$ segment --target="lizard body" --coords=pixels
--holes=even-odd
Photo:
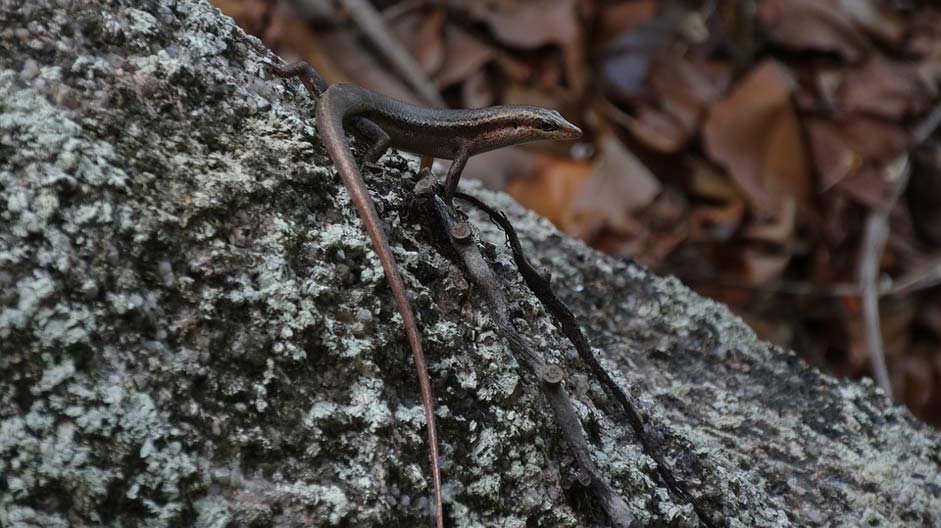
[[[354,204],[377,253],[403,322],[418,377],[431,455],[437,528],[443,528],[438,446],[433,407],[434,402],[417,324],[408,300],[405,285],[400,275],[379,217],[354,158],[345,133],[345,126],[349,125],[356,136],[373,141],[365,156],[367,161],[376,161],[389,146],[417,154],[453,160],[445,183],[444,196],[448,202],[456,189],[465,163],[471,155],[511,145],[540,140],[577,139],[582,132],[553,110],[527,105],[506,105],[479,109],[453,110],[415,106],[380,94],[354,84],[335,84],[328,87],[319,74],[304,62],[281,67],[268,63],[280,77],[299,77],[312,95],[320,97],[316,112],[316,128]]]

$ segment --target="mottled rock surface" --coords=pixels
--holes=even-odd
[[[0,526],[428,526],[430,494],[423,417],[410,356],[385,280],[352,206],[314,135],[310,101],[297,83],[266,79],[258,65],[265,49],[203,0],[108,1],[0,0]],[[512,203],[464,184],[510,213],[532,255],[552,272],[558,292],[570,303],[607,366],[649,416],[648,431],[663,445],[672,470],[720,526],[941,526],[941,439],[867,383],[837,381],[805,366],[792,354],[761,342],[725,308],[630,263],[599,255]],[[437,396],[448,524],[455,527],[603,527],[605,520],[577,474],[546,403],[499,339],[481,300],[426,227],[409,220],[415,164],[395,154],[385,158],[385,171],[368,176],[418,312]],[[691,506],[668,491],[628,426],[603,412],[609,403],[538,303],[521,285],[498,230],[475,216],[516,307],[519,327],[546,356],[564,365],[597,462],[645,526],[701,526]]]

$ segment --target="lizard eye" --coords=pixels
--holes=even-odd
[[[548,132],[554,131],[556,128],[555,124],[550,121],[546,120],[540,120],[538,126],[540,130]]]

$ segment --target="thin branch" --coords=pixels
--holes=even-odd
[[[891,396],[892,390],[885,359],[881,331],[879,313],[879,287],[878,283],[879,265],[889,234],[889,216],[893,207],[906,185],[910,171],[909,159],[906,153],[888,166],[886,174],[889,187],[889,195],[884,206],[870,211],[864,230],[861,254],[858,270],[859,289],[861,294],[864,344],[871,362],[874,377],[880,387]]]
[[[626,502],[622,499],[595,465],[590,456],[591,448],[586,440],[584,431],[567,392],[562,383],[563,374],[558,366],[546,364],[538,354],[528,346],[511,321],[507,301],[497,278],[475,244],[472,230],[466,222],[454,220],[452,211],[437,194],[434,198],[438,218],[448,235],[453,248],[461,258],[472,280],[480,288],[489,307],[495,324],[519,362],[539,378],[539,387],[549,402],[564,437],[584,475],[588,477],[590,487],[599,498],[612,524],[617,528],[629,528],[636,521]]]
[[[871,210],[865,225],[862,246],[862,254],[858,270],[858,278],[863,307],[862,312],[864,335],[864,343],[872,365],[874,377],[881,388],[892,397],[892,391],[884,355],[878,307],[879,291],[878,282],[879,263],[889,236],[889,215],[896,202],[906,187],[910,173],[909,155],[907,153],[900,156],[886,168],[887,181],[889,185],[889,195],[884,205],[880,208]],[[918,146],[931,137],[941,124],[941,104],[937,104],[912,130],[913,148]],[[924,278],[930,279],[939,272],[936,267],[929,267]]]
[[[640,442],[645,453],[657,463],[657,469],[661,479],[675,496],[692,505],[704,525],[711,528],[717,526],[684,486],[676,479],[654,441],[646,431],[647,418],[640,412],[628,396],[617,384],[596,358],[589,342],[568,306],[553,293],[549,280],[537,271],[524,254],[519,238],[512,224],[503,212],[495,210],[475,197],[464,193],[457,193],[456,197],[468,202],[485,212],[504,232],[511,248],[514,260],[527,285],[557,322],[564,335],[570,340],[579,355],[611,398],[619,403],[622,417],[626,418]]]
[[[928,260],[913,270],[895,280],[889,290],[890,294],[912,293],[921,290],[937,286],[941,283],[941,256]]]
[[[413,11],[420,9],[428,3],[424,0],[405,0],[393,4],[383,9],[381,13],[382,16],[385,21],[390,22]]]
[[[923,118],[915,126],[912,130],[912,137],[916,146],[921,144],[929,138],[941,124],[941,104],[938,104]]]
[[[371,42],[376,51],[383,55],[393,68],[409,85],[426,104],[441,108],[447,107],[445,103],[433,82],[427,76],[411,54],[391,32],[385,22],[382,15],[367,0],[339,0],[354,22],[360,27],[362,35]]]
[[[752,285],[720,277],[710,278],[685,277],[678,273],[679,278],[685,283],[695,286],[703,285],[770,295],[783,295],[801,297],[845,298],[860,298],[862,294],[858,283],[838,282],[826,287],[816,286],[804,281],[796,281],[782,280],[769,285]],[[890,296],[909,294],[941,285],[941,255],[927,256],[922,264],[890,281],[880,281],[877,294],[880,298]]]

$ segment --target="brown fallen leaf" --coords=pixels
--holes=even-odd
[[[770,252],[763,248],[757,247],[747,247],[741,251],[740,257],[742,266],[740,278],[745,284],[754,285],[761,285],[766,284],[780,277],[790,260],[790,253]]]
[[[863,155],[850,145],[840,127],[831,120],[823,119],[806,119],[805,125],[809,135],[811,149],[818,177],[818,190],[825,191],[854,174],[864,165]]]
[[[857,67],[847,69],[842,73],[839,85],[836,90],[836,103],[843,112],[862,112],[882,116],[893,120],[924,111],[929,105],[929,94],[914,64],[891,61],[879,53],[872,55],[864,62]]]
[[[649,83],[655,97],[659,102],[658,109],[653,111],[645,105],[639,110],[636,122],[630,128],[638,138],[647,138],[649,145],[665,152],[675,152],[683,148],[690,138],[697,133],[702,118],[708,105],[720,98],[726,91],[731,75],[731,66],[721,69],[702,61],[694,64],[682,57],[661,57],[656,59],[650,73]],[[670,123],[668,127],[645,126]],[[651,139],[657,135],[656,141]]]
[[[808,166],[802,136],[791,102],[793,80],[786,70],[776,62],[768,60],[760,64],[735,86],[729,96],[715,104],[709,110],[703,129],[705,148],[710,157],[725,168],[746,196],[755,214],[761,217],[774,215],[779,209],[778,202],[792,195],[799,203],[807,197],[809,186]]]
[[[689,226],[685,220],[689,212],[689,204],[685,195],[677,188],[670,186],[659,193],[652,203],[637,214],[637,218],[646,229],[643,238],[639,238],[635,244],[626,243],[613,254],[633,257],[647,266],[658,268],[662,266],[664,261],[679,247],[690,239]]]
[[[881,41],[892,46],[900,45],[906,33],[907,28],[905,23],[896,12],[883,1],[861,0],[833,0],[829,2],[842,12],[846,14],[856,27],[861,29]]]
[[[558,97],[554,94],[548,93],[538,87],[524,84],[515,84],[506,88],[503,94],[503,98],[502,102],[506,104],[527,104],[551,108],[559,108],[562,106]]]
[[[559,159],[545,154],[535,153],[533,171],[529,177],[515,177],[506,185],[506,191],[521,204],[532,209],[548,219],[565,232],[570,233],[577,231],[579,227],[571,211],[570,203],[577,190],[590,175],[591,165],[585,161],[574,161]]]
[[[667,153],[673,153],[679,151],[687,142],[690,136],[690,129],[681,120],[646,103],[638,103],[635,108],[633,116],[609,103],[603,103],[601,110],[608,119],[630,131],[635,138],[654,150]]]
[[[890,374],[894,371],[894,365],[900,358],[905,356],[905,350],[909,349],[911,336],[909,329],[916,313],[917,306],[913,299],[888,296],[880,298],[879,311],[880,325],[884,351]],[[860,307],[858,299],[844,298],[844,304],[849,310],[843,322],[846,329],[849,342],[847,349],[848,353],[847,363],[857,374],[864,371],[869,362],[869,355],[864,344],[859,311]]]
[[[638,139],[655,150],[672,153],[681,150],[697,129],[706,103],[716,98],[724,89],[713,77],[707,75],[687,59],[680,44],[685,42],[685,25],[695,13],[673,7],[663,9],[640,25],[630,25],[606,45],[600,57],[600,83],[608,101],[601,107],[610,120],[626,128]]]
[[[650,205],[661,189],[660,183],[645,165],[613,134],[610,133],[599,139],[599,154],[594,161],[590,174],[582,183],[572,199],[570,206],[571,212],[576,215],[591,213],[602,218],[606,226],[616,230],[624,230],[636,223],[631,215],[643,207]]]
[[[743,237],[747,240],[760,242],[767,246],[774,246],[783,256],[790,257],[790,246],[793,238],[797,220],[797,207],[796,200],[792,197],[786,197],[778,202],[778,209],[772,216],[752,219],[743,232]]]
[[[671,230],[658,231],[650,229],[638,221],[629,231],[615,232],[603,228],[593,233],[591,239],[592,246],[608,254],[624,257],[629,257],[646,266],[653,268],[660,268],[666,258],[689,238],[684,224],[680,223]]]
[[[729,241],[739,228],[745,216],[745,201],[741,193],[727,178],[704,163],[695,163],[690,174],[687,190],[693,202],[687,221],[689,228],[689,237],[691,242],[702,242],[711,241],[722,242]]]
[[[555,44],[561,47],[573,45],[580,34],[579,20],[577,14],[575,0],[530,0],[523,2],[512,1],[492,2],[485,2],[486,8],[481,10],[481,18],[493,32],[497,39],[512,47],[532,49],[549,44]]]
[[[728,65],[721,65],[699,61],[695,64],[685,59],[673,58],[657,60],[650,75],[650,85],[661,101],[662,108],[671,115],[679,119],[691,132],[697,128],[705,106],[719,99],[727,90],[731,78],[732,68]]]
[[[783,47],[798,50],[809,50],[836,53],[849,62],[855,62],[862,58],[871,45],[863,32],[859,30],[853,18],[839,6],[837,0],[760,0],[758,11],[759,22],[764,26],[771,41]],[[862,3],[871,3],[870,0],[851,0]]]
[[[893,368],[894,372],[892,384],[895,392],[901,395],[903,401],[912,408],[919,409],[930,403],[935,388],[938,382],[934,370],[928,357],[918,356],[909,356],[900,359]]]
[[[818,177],[818,190],[825,191],[834,187],[847,193],[857,201],[875,207],[881,207],[888,195],[888,189],[883,179],[881,168],[910,145],[909,135],[901,126],[867,117],[854,116],[845,118],[807,118],[805,121],[811,148],[812,158]]]
[[[471,74],[461,85],[461,95],[462,105],[467,108],[480,108],[496,104],[496,96],[495,91],[485,71],[482,69]]]
[[[495,50],[491,47],[462,29],[454,25],[449,25],[444,28],[448,61],[444,63],[443,67],[435,76],[435,81],[441,89],[464,80],[481,70],[481,68],[495,56]]]

